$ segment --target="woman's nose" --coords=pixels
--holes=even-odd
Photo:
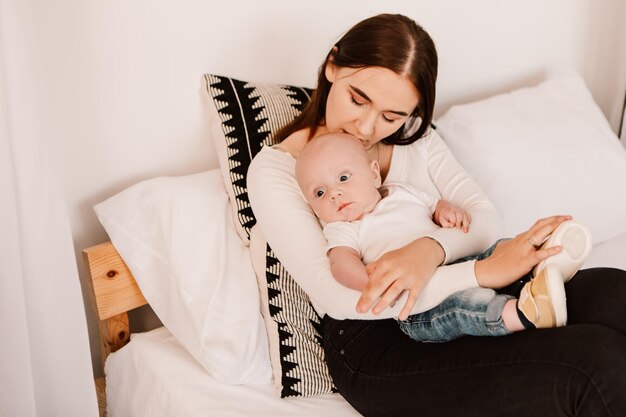
[[[376,112],[368,111],[363,114],[357,119],[355,124],[358,131],[357,133],[361,136],[362,139],[367,139],[373,135],[377,115]]]

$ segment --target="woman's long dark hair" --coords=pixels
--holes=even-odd
[[[309,128],[309,140],[318,126],[324,123],[327,98],[332,84],[326,79],[325,69],[329,59],[338,67],[360,68],[373,66],[386,68],[400,75],[406,76],[415,86],[420,96],[420,101],[402,128],[382,140],[384,143],[402,145],[411,144],[426,134],[432,120],[436,93],[435,87],[437,75],[438,60],[434,42],[425,30],[408,17],[397,14],[382,14],[363,20],[354,26],[336,43],[319,69],[317,85],[309,103],[297,118],[278,132],[274,140],[277,144],[298,130]],[[413,125],[419,123],[418,129]]]

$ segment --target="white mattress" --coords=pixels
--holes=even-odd
[[[157,417],[258,416],[287,417],[300,416],[304,417],[313,416],[339,417],[360,415],[338,394],[312,398],[279,399],[273,385],[260,385],[232,386],[216,381],[188,354],[164,327],[149,332],[135,335],[127,346],[110,356],[106,363],[107,395],[109,417]],[[626,270],[626,233],[609,241],[596,245],[583,268],[600,266],[613,267]]]
[[[105,365],[108,417],[206,417],[211,416],[228,417],[232,416],[311,417],[316,416],[335,417],[360,416],[338,393],[314,398],[278,398],[274,385],[227,385],[212,378],[187,352],[164,327],[152,331],[133,335],[131,342],[121,350],[110,355]]]

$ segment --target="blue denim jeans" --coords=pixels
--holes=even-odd
[[[406,320],[398,321],[401,330],[414,340],[424,342],[446,342],[466,335],[481,336],[500,336],[510,334],[502,319],[502,313],[505,303],[514,297],[509,295],[496,293],[493,289],[476,287],[454,293],[448,297],[437,306],[425,312],[409,316]],[[489,257],[501,239],[482,253],[457,260],[455,263],[463,262],[469,260],[480,260]],[[525,277],[521,280],[526,280],[531,277]]]

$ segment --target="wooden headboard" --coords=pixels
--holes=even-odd
[[[83,259],[89,274],[88,283],[92,297],[92,305],[99,320],[101,355],[103,364],[109,354],[119,349],[128,343],[130,339],[130,332],[128,316],[128,311],[145,305],[147,302],[130,271],[110,241],[83,250]]]

